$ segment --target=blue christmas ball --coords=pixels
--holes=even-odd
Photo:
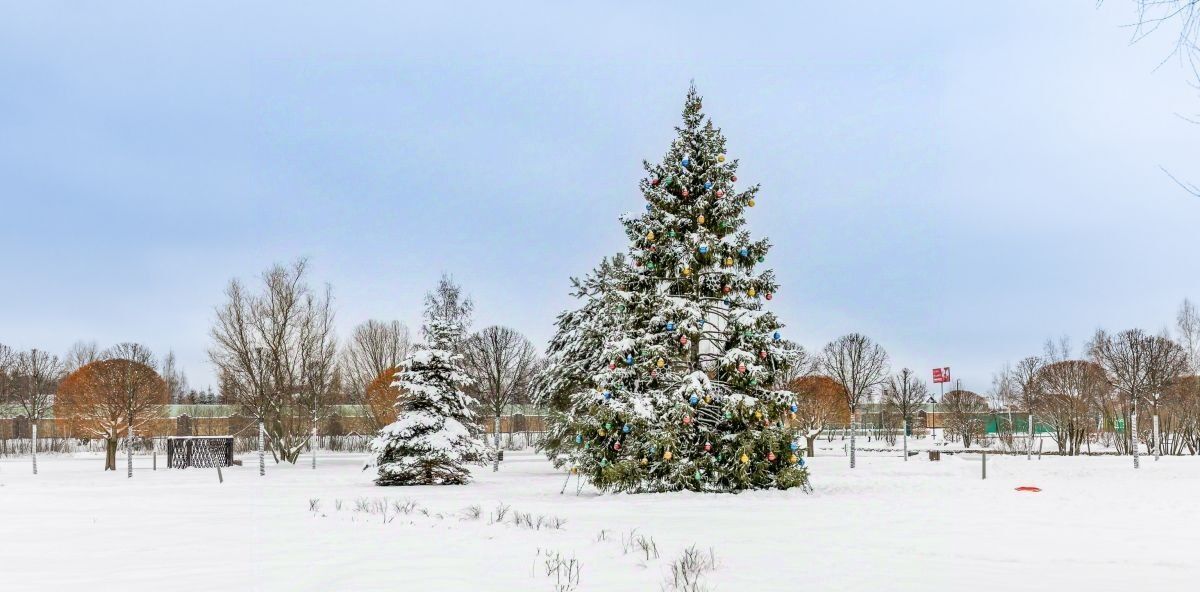
[[[582,439],[581,435],[577,435],[575,438],[575,442],[578,443],[582,443]]]
[[[627,424],[622,427],[622,431],[625,433],[629,433],[631,431],[631,427]]]
[[[683,167],[688,167],[690,164],[690,157],[686,156],[685,155],[682,159],[681,163]]]
[[[744,247],[739,250],[739,255],[742,257],[747,257],[748,255],[748,249]]]
[[[675,329],[675,324],[672,322],[667,322],[666,326],[666,330],[669,331],[674,331]]]
[[[790,407],[790,411],[795,414],[798,410],[798,406],[796,404],[792,404]]]
[[[632,355],[631,354],[627,354],[625,360],[628,365],[632,365],[634,363],[634,359]]]
[[[698,250],[700,254],[707,254],[709,249],[707,245],[700,245]]]
[[[603,394],[604,399],[609,400],[607,399],[611,399],[612,395],[613,394],[609,391],[604,391]]]
[[[798,443],[794,442],[793,441],[790,445],[791,450],[796,451],[794,450],[798,450],[799,446]]]
[[[804,467],[805,466],[805,462],[802,456],[801,458],[798,458],[798,464],[800,467]]]
[[[731,304],[731,300],[729,297],[725,297],[727,298],[724,298],[724,304],[729,305]]]
[[[689,401],[692,405],[696,405],[699,401],[699,397],[694,394],[690,396]]]
[[[713,185],[711,181],[706,181],[704,185],[705,189],[707,190],[711,190]]]
[[[645,207],[647,212],[652,211],[652,207],[651,204],[647,204]]]
[[[773,337],[774,341],[780,341],[781,339],[781,333],[777,331],[773,333]]]

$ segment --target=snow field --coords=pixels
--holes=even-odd
[[[842,455],[811,458],[814,493],[764,491],[730,495],[710,494],[600,495],[572,480],[562,496],[563,475],[534,453],[508,452],[499,474],[480,468],[468,486],[376,487],[372,471],[360,471],[365,455],[324,455],[315,471],[307,465],[269,465],[267,478],[259,478],[253,456],[243,457],[247,466],[227,469],[223,485],[211,470],[150,470],[150,458],[135,458],[135,478],[100,471],[101,458],[41,456],[39,476],[30,475],[28,459],[0,459],[0,572],[4,590],[118,589],[123,590],[557,590],[555,576],[545,574],[548,555],[579,561],[579,590],[660,590],[669,579],[670,565],[688,547],[715,554],[717,567],[702,577],[712,590],[947,590],[969,585],[972,590],[1109,590],[1130,585],[1165,590],[1184,589],[1200,578],[1195,552],[1200,539],[1200,512],[1194,511],[1194,493],[1200,490],[1200,459],[1185,456],[1148,460],[1135,472],[1128,457],[1042,458],[988,456],[988,480],[981,480],[978,455],[956,455],[940,461],[864,455],[853,472]],[[660,554],[650,558],[637,542],[639,535]],[[1014,492],[1019,484],[1042,487],[1042,493]]]

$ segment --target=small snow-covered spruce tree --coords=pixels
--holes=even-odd
[[[808,487],[808,477],[789,418],[796,408],[793,393],[775,388],[798,354],[783,343],[777,318],[762,308],[778,289],[772,271],[755,272],[771,245],[765,240],[752,240],[745,227],[745,208],[754,206],[758,186],[736,191],[738,161],[726,157],[724,136],[701,114],[701,98],[690,89],[676,138],[660,164],[643,164],[649,176],[641,182],[647,211],[622,217],[630,242],[627,266],[608,260],[583,282],[577,282],[577,295],[585,301],[580,309],[560,315],[540,396],[551,403],[550,436],[542,447],[559,465],[569,465],[601,490],[637,492],[682,490],[737,491],[746,489]]]
[[[393,384],[405,394],[397,403],[398,413],[397,420],[381,429],[372,444],[378,470],[377,485],[436,485],[469,483],[470,475],[466,465],[485,463],[491,452],[482,439],[482,432],[470,408],[475,402],[461,390],[472,381],[462,368],[462,356],[457,352],[465,331],[465,320],[470,308],[469,301],[459,302],[457,287],[444,277],[438,292],[427,297],[424,330],[425,343],[420,345],[404,360]],[[448,289],[452,298],[446,299]]]

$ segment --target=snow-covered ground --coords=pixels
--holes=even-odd
[[[690,545],[715,555],[718,567],[703,577],[713,590],[1114,590],[1134,584],[1138,589],[1183,590],[1200,582],[1200,516],[1195,495],[1200,489],[1200,457],[1147,459],[1136,473],[1128,457],[1047,458],[988,457],[988,480],[981,480],[978,455],[956,455],[939,462],[866,455],[852,472],[841,455],[811,459],[814,492],[756,492],[741,494],[598,495],[586,486],[577,496],[574,479],[563,496],[563,475],[534,453],[510,453],[499,474],[480,469],[473,485],[452,487],[385,488],[373,486],[359,455],[324,455],[318,468],[268,465],[268,476],[260,479],[253,459],[226,471],[221,485],[214,470],[150,470],[150,458],[135,458],[136,476],[101,471],[100,458],[42,456],[39,476],[30,475],[28,459],[0,459],[0,590],[143,590],[556,590],[554,577],[545,575],[547,554],[576,558],[581,566],[579,590],[662,590],[672,562]],[[513,525],[514,512],[529,513],[531,521],[565,520],[561,527]],[[653,539],[660,557],[648,559],[629,533]],[[502,524],[492,522],[500,504],[510,507]],[[1042,487],[1040,494],[1013,491],[1021,484]],[[373,506],[388,499],[387,519]],[[469,517],[472,505],[481,508],[479,519]]]

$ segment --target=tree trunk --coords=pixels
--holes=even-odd
[[[815,442],[817,435],[811,436],[806,436],[807,444],[807,454],[809,458],[815,457]]]
[[[130,426],[127,431],[126,443],[127,445],[127,478],[132,478],[133,474],[132,452],[134,432],[132,426]]]
[[[109,470],[116,471],[116,455],[118,442],[115,435],[113,435],[105,440],[105,445],[106,453],[104,470],[107,471]]]
[[[317,466],[317,428],[314,422],[314,425],[311,431],[311,436],[310,445],[312,456],[312,469],[315,470]]]
[[[258,423],[258,438],[257,442],[259,462],[259,470],[260,476],[265,476],[265,453],[264,449],[265,439],[264,435],[265,429],[263,421],[260,419]]]
[[[500,435],[501,417],[498,413],[494,418],[494,443],[496,449],[493,462],[493,471],[497,473],[499,469],[500,447]]]
[[[850,468],[853,469],[856,465],[856,451],[855,447],[856,433],[856,425],[854,419],[855,411],[853,407],[850,408],[850,439],[849,448]]]
[[[907,441],[908,431],[908,425],[906,417],[902,423],[902,428],[903,432],[902,436],[903,440],[903,451],[904,461],[907,461],[908,457]]]
[[[38,475],[37,458],[37,431],[38,427],[36,419],[32,420],[31,430],[32,444],[31,448],[32,466],[32,471],[34,475]]]
[[[1159,425],[1159,416],[1156,409],[1152,418],[1153,444],[1154,460],[1159,461],[1160,452],[1162,447],[1160,430]]]
[[[1137,417],[1136,398],[1131,408],[1129,431],[1131,438],[1131,450],[1133,458],[1133,465],[1135,469],[1140,468],[1139,459],[1139,447],[1137,427]]]
[[[1032,446],[1034,438],[1034,432],[1033,413],[1028,413],[1027,418],[1028,444],[1027,449],[1027,460],[1031,460],[1032,456]]]

